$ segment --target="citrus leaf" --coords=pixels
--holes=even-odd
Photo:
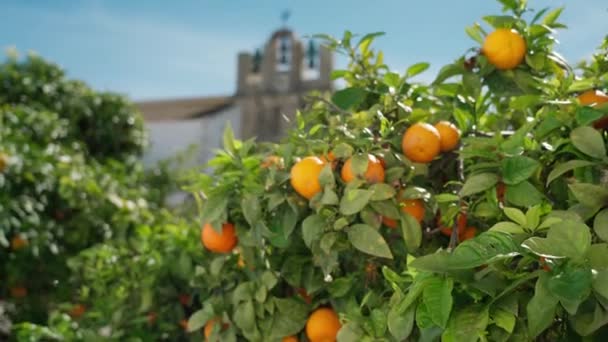
[[[511,234],[520,234],[524,233],[524,232],[523,228],[519,225],[512,222],[498,222],[488,230],[490,231],[494,231],[506,233]]]
[[[557,178],[567,172],[577,168],[593,165],[595,163],[591,162],[582,160],[572,160],[555,166],[549,174],[547,178],[547,185],[548,185]]]
[[[576,260],[582,260],[586,256],[591,244],[591,236],[589,227],[580,222],[569,220],[565,220],[561,222],[553,225],[549,230],[546,238],[536,237],[529,238],[522,243],[523,247],[528,249],[539,256],[551,258],[558,258],[567,257]]]
[[[346,110],[357,106],[362,103],[365,99],[366,92],[363,88],[355,87],[350,87],[335,92],[332,98],[332,102],[341,109]]]
[[[606,150],[602,136],[598,131],[591,127],[587,126],[575,128],[571,133],[570,136],[572,143],[576,148],[582,152],[587,155],[595,158],[602,159],[606,157]]]
[[[503,159],[502,164],[502,169],[503,183],[512,185],[519,183],[526,180],[533,175],[540,165],[536,160],[527,157],[521,156],[512,157]]]
[[[569,188],[572,192],[575,198],[582,204],[588,207],[593,208],[600,208],[608,205],[608,188],[598,185],[586,183],[576,183],[571,185],[570,183]]]
[[[369,189],[373,193],[370,200],[374,201],[385,200],[394,197],[396,193],[395,188],[385,183],[379,183],[372,185]]]
[[[427,70],[430,66],[430,64],[425,62],[422,62],[411,65],[407,70],[406,73],[406,77],[409,78],[413,77]]]
[[[302,236],[304,241],[306,245],[310,248],[312,244],[312,242],[318,240],[321,236],[322,232],[325,230],[325,225],[326,225],[325,221],[321,216],[317,215],[311,215],[302,221]]]
[[[459,194],[462,197],[464,197],[484,191],[494,186],[498,181],[498,176],[493,173],[481,173],[469,177],[464,184]]]
[[[598,237],[604,241],[608,241],[608,209],[604,209],[596,215],[593,226],[594,230]],[[605,297],[608,298],[608,296]]]
[[[489,321],[488,306],[472,305],[455,312],[455,314],[450,319],[447,328],[443,333],[441,337],[441,342],[474,342],[478,341],[479,337],[483,336]]]
[[[408,252],[412,253],[420,247],[422,240],[422,230],[420,225],[418,221],[410,215],[402,212],[401,217],[400,224],[402,233]]]
[[[446,278],[432,277],[423,291],[423,300],[433,322],[441,328],[445,328],[447,324],[453,304],[452,292],[453,286],[453,280],[450,278]]]
[[[548,287],[548,276],[545,274],[541,274],[535,285],[534,295],[526,307],[528,322],[528,329],[531,338],[534,338],[549,327],[553,322],[558,303],[558,299],[549,292]]]
[[[527,181],[524,181],[520,183],[515,185],[507,185],[505,195],[506,200],[511,204],[522,207],[530,207],[541,203],[544,197],[532,184]]]
[[[369,202],[373,194],[373,192],[369,190],[357,189],[347,189],[345,193],[340,202],[340,212],[345,215],[352,215],[357,213],[363,209]]]
[[[392,259],[393,257],[388,245],[380,233],[376,229],[364,224],[357,224],[352,226],[348,230],[348,238],[352,245],[357,249],[365,253],[376,256]]]
[[[494,262],[498,260],[510,258],[519,255],[520,251],[519,246],[511,236],[505,233],[492,231],[494,232],[485,232],[472,239],[465,241],[456,247],[452,254],[445,251],[440,251],[436,253],[422,256],[414,260],[409,266],[422,270],[433,272],[444,272],[452,270],[456,270],[469,269]]]
[[[405,313],[401,314],[396,310],[397,306],[393,306],[389,309],[387,321],[389,331],[394,338],[399,341],[405,340],[411,333],[413,329],[416,307],[412,305],[406,309]]]
[[[526,215],[520,210],[516,208],[506,207],[503,209],[505,214],[507,217],[521,226],[525,226],[527,223]]]

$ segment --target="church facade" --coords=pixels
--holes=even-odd
[[[328,91],[332,89],[331,73],[333,66],[333,55],[327,47],[317,45],[311,40],[305,43],[290,30],[282,29],[273,33],[262,49],[251,53],[244,52],[239,53],[237,62],[238,74],[235,94],[227,96],[143,101],[136,104],[142,113],[149,132],[151,145],[144,157],[144,162],[148,165],[172,156],[193,146],[197,147],[196,164],[203,164],[213,156],[213,150],[221,147],[224,128],[229,121],[238,138],[245,139],[256,137],[260,141],[276,141],[283,135],[295,116],[296,111],[303,106],[303,101],[306,94],[313,90]]]

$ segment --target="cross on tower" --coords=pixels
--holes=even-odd
[[[289,10],[283,10],[281,14],[281,20],[283,24],[283,26],[286,26],[288,20],[291,14]]]

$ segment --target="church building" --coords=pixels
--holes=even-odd
[[[245,52],[239,53],[237,62],[238,74],[235,93],[227,96],[153,100],[140,102],[136,104],[142,113],[149,132],[151,145],[144,158],[144,162],[149,165],[185,150],[192,145],[198,146],[198,153],[196,163],[206,163],[213,155],[213,150],[221,147],[224,128],[229,121],[238,139],[257,137],[257,141],[278,141],[295,117],[296,110],[302,107],[305,95],[313,90],[328,91],[332,89],[331,73],[333,65],[333,55],[327,47],[317,45],[313,40],[302,41],[289,29],[280,29],[272,34],[263,49],[250,53]]]

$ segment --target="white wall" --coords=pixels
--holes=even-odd
[[[153,165],[160,160],[171,157],[178,153],[186,150],[190,146],[195,144],[198,149],[198,160],[194,161],[198,164],[203,164],[213,156],[213,149],[221,148],[222,142],[222,136],[226,122],[229,120],[235,133],[238,136],[241,126],[241,112],[239,106],[231,106],[221,111],[209,114],[200,118],[183,120],[167,121],[154,121],[146,122],[146,127],[149,131],[150,145],[143,158],[144,163],[147,167]]]

